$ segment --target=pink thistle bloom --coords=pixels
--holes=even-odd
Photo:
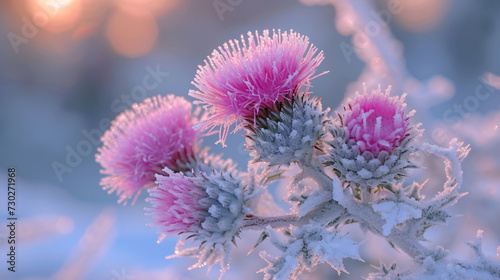
[[[271,35],[268,30],[264,30],[263,35],[248,33],[248,43],[241,35],[241,43],[237,40],[232,40],[215,50],[202,67],[200,65],[192,85],[197,87],[198,91],[191,90],[189,94],[195,98],[199,99],[196,104],[201,104],[208,110],[209,114],[208,118],[196,124],[195,129],[210,129],[210,132],[219,125],[219,142],[224,144],[231,126],[239,121],[249,121],[253,126],[256,116],[262,108],[275,108],[277,102],[281,102],[285,98],[291,99],[301,86],[308,85],[316,69],[324,58],[322,52],[317,54],[317,48],[309,44],[309,38],[292,31],[283,33],[279,30]],[[241,123],[232,131],[235,132],[242,127]]]
[[[181,234],[187,232],[196,232],[201,229],[201,224],[208,215],[207,211],[200,206],[199,200],[207,197],[206,191],[193,182],[199,178],[187,177],[180,173],[176,173],[167,169],[168,176],[157,175],[157,180],[158,188],[153,188],[148,190],[150,197],[145,200],[151,203],[152,208],[147,208],[148,214],[153,216],[154,222],[151,226],[159,226],[164,234]]]
[[[131,109],[122,113],[113,121],[109,130],[105,132],[102,138],[103,146],[97,150],[96,160],[103,168],[100,173],[108,175],[100,181],[104,190],[109,190],[109,194],[116,191],[120,203],[129,199],[137,192],[137,196],[143,187],[150,187],[154,185],[156,173],[165,174],[162,170],[166,167],[175,171],[180,171],[179,163],[187,161],[197,149],[197,141],[199,134],[191,127],[196,120],[192,114],[192,105],[183,98],[169,95],[164,97],[160,96],[145,99],[142,103],[134,104]]]
[[[409,121],[410,115],[405,116],[406,105],[404,102],[405,94],[401,97],[390,97],[391,86],[387,88],[385,93],[381,93],[380,85],[377,90],[372,90],[371,96],[367,92],[366,84],[364,86],[364,95],[358,95],[353,99],[348,100],[348,105],[344,109],[343,123],[346,128],[346,138],[353,140],[361,153],[369,150],[376,158],[380,151],[384,150],[390,153],[394,148],[398,146],[405,137],[410,126]]]

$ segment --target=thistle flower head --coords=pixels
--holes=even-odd
[[[352,100],[348,100],[344,115],[340,117],[340,123],[332,127],[331,132],[334,140],[328,143],[332,147],[330,160],[324,163],[332,166],[339,177],[342,181],[363,189],[373,190],[378,187],[394,187],[407,173],[407,169],[417,167],[408,157],[417,150],[410,141],[422,133],[418,128],[419,124],[410,126],[410,118],[414,112],[405,115],[406,104],[404,102],[404,97],[389,97],[390,87],[382,94],[380,87],[369,95],[365,86],[364,95],[358,95]]]
[[[352,100],[348,100],[348,105],[344,108],[345,112],[343,118],[344,125],[346,128],[348,140],[354,140],[360,152],[370,151],[376,157],[381,150],[390,152],[405,138],[409,125],[409,117],[405,117],[405,111],[404,94],[401,98],[397,96],[393,97],[390,96],[390,86],[386,89],[385,93],[381,93],[380,85],[377,90],[373,90],[371,95],[368,95],[366,86],[364,86],[364,95],[358,95]]]
[[[322,52],[317,54],[317,48],[309,45],[309,38],[292,31],[290,33],[278,31],[271,34],[268,30],[264,30],[263,35],[248,33],[248,41],[241,35],[241,42],[237,40],[232,40],[215,50],[205,62],[205,66],[200,66],[193,83],[198,90],[191,90],[189,94],[199,100],[198,104],[204,105],[210,114],[207,119],[197,124],[197,128],[210,129],[220,126],[219,141],[223,144],[232,125],[242,121],[253,121],[261,108],[274,108],[275,104],[286,98],[290,99],[297,90],[312,79],[316,68],[324,58]],[[237,125],[234,131],[238,130],[242,125]]]
[[[230,242],[236,244],[235,238],[239,236],[243,219],[250,211],[244,204],[249,198],[248,192],[244,192],[241,180],[234,177],[232,172],[214,172],[210,174],[200,173],[196,176],[186,176],[181,172],[175,173],[166,167],[165,172],[167,176],[157,175],[157,188],[148,189],[149,197],[146,201],[150,203],[151,207],[145,209],[147,215],[151,215],[154,220],[151,226],[158,226],[163,234],[189,234],[188,238],[197,243],[195,248],[182,249],[184,242],[180,242],[180,247],[176,249],[176,254],[168,257],[190,256],[199,260],[193,267],[212,266],[217,263],[221,264],[223,274],[229,267],[229,255],[232,249]]]
[[[109,130],[105,132],[102,138],[103,146],[97,150],[96,160],[103,168],[101,173],[108,175],[101,180],[101,185],[111,193],[115,191],[120,198],[119,203],[131,198],[135,192],[139,193],[142,188],[154,185],[156,173],[161,173],[165,166],[175,171],[180,171],[180,162],[189,160],[197,148],[198,133],[192,127],[196,117],[192,115],[192,105],[183,98],[170,95],[164,97],[160,96],[145,99],[142,103],[134,104],[131,109],[122,113],[113,121]]]
[[[151,225],[161,227],[162,232],[179,234],[188,232],[205,242],[224,244],[240,232],[239,224],[245,216],[247,209],[244,205],[245,199],[240,179],[235,178],[231,172],[221,173],[214,172],[209,175],[202,173],[196,176],[187,176],[180,172],[176,173],[166,167],[165,171],[166,176],[157,174],[157,188],[148,189],[149,197],[147,201],[151,203],[152,207],[146,209],[148,214],[153,216],[155,222]]]
[[[157,175],[157,180],[158,188],[148,189],[150,197],[148,199],[152,206],[149,210],[155,220],[155,225],[161,226],[164,233],[171,234],[178,234],[186,232],[196,232],[201,228],[201,224],[209,213],[201,208],[199,201],[207,196],[204,190],[195,183],[193,179],[185,176],[181,173],[176,173],[171,170],[167,169],[168,176]]]

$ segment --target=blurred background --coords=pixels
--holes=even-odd
[[[158,245],[156,229],[145,225],[152,221],[143,214],[144,192],[134,206],[117,205],[117,196],[106,194],[99,185],[100,167],[94,159],[100,135],[119,113],[147,97],[172,93],[192,99],[187,95],[198,66],[218,45],[252,31],[268,29],[294,30],[309,37],[311,42],[326,54],[318,72],[331,71],[314,80],[311,90],[322,99],[323,106],[339,109],[344,98],[361,89],[362,81],[371,86],[393,86],[393,94],[408,93],[408,107],[418,110],[415,118],[426,130],[423,140],[444,146],[454,136],[472,145],[472,152],[464,163],[464,191],[469,193],[452,210],[461,215],[448,224],[428,231],[426,246],[442,245],[460,258],[469,256],[462,241],[473,239],[477,229],[485,230],[484,251],[493,257],[500,242],[500,132],[500,52],[500,1],[402,0],[359,1],[315,0],[1,0],[0,7],[0,181],[7,183],[7,168],[16,167],[17,261],[15,274],[6,270],[7,190],[0,191],[0,264],[0,279],[218,279],[218,266],[206,276],[206,269],[186,270],[194,261],[189,259],[164,259],[173,253],[177,237],[168,237]],[[359,279],[374,270],[369,265],[407,259],[380,239],[353,229],[358,240],[368,239],[361,252],[366,263],[346,261],[346,268],[350,273],[339,276],[325,265],[313,273],[304,275],[303,279]],[[224,279],[261,279],[262,275],[254,272],[266,265],[255,252],[245,257],[259,233],[245,233],[234,256],[234,263]],[[422,155],[421,162],[427,166],[414,174],[419,183],[431,178],[424,191],[430,195],[437,192],[444,179],[442,161]],[[244,171],[249,157],[240,134],[228,136],[227,148],[213,145],[218,135],[210,136],[203,144],[213,146],[212,151],[231,156]],[[276,190],[277,200],[281,191],[279,185]]]

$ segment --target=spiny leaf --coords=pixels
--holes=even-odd
[[[247,256],[251,254],[255,249],[256,248],[268,237],[270,236],[264,231],[265,232],[262,232],[258,239],[256,243],[252,248],[247,254]]]

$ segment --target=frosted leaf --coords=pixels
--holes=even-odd
[[[274,231],[268,228],[271,238],[271,242],[282,252],[282,256],[273,256],[265,252],[261,252],[260,255],[269,265],[259,271],[265,274],[264,279],[295,279],[305,270],[309,271],[318,264],[326,262],[340,274],[340,272],[347,272],[343,265],[343,259],[350,258],[363,261],[359,255],[359,247],[360,243],[350,240],[347,234],[343,236],[336,232],[330,232],[318,224],[314,225],[310,224],[292,231],[285,242],[280,241],[277,237]]]
[[[455,260],[449,257],[448,252],[439,247],[428,255],[423,257],[419,262],[413,262],[410,266],[403,268],[398,268],[394,265],[389,269],[383,265],[379,268],[379,272],[369,274],[366,280],[383,280],[398,279],[402,280],[425,279],[435,280],[448,279],[482,279],[487,280],[500,278],[500,262],[486,257],[480,252],[481,238],[481,231],[478,231],[478,238],[476,241],[467,243],[474,250],[477,256],[473,259],[466,262]]]
[[[463,173],[461,167],[461,163],[470,151],[470,145],[464,145],[464,143],[459,141],[454,137],[450,142],[449,147],[445,148],[429,144],[425,144],[423,145],[425,149],[432,153],[440,156],[445,159],[445,171],[449,181],[455,181],[459,189],[461,186],[463,180],[462,177]]]
[[[317,228],[318,232],[316,236],[311,236],[312,241],[308,241],[308,248],[310,248],[311,252],[319,257],[321,262],[326,262],[340,274],[340,272],[344,272],[348,273],[343,266],[343,259],[349,258],[363,261],[359,254],[359,247],[360,243],[355,242],[348,238],[348,234],[343,236],[333,232],[329,232],[324,229]],[[319,238],[314,241],[314,237]]]
[[[414,208],[415,207],[403,202],[385,201],[379,203],[372,206],[374,210],[381,213],[382,217],[386,222],[383,226],[383,234],[386,236],[390,234],[393,227],[408,220],[413,218],[417,219],[422,217],[422,210]]]
[[[179,240],[176,246],[174,255],[167,256],[166,259],[176,258],[181,257],[191,257],[197,259],[197,262],[188,269],[198,268],[208,266],[208,273],[215,264],[220,263],[221,267],[221,273],[219,279],[221,279],[225,272],[229,270],[230,254],[232,250],[229,246],[225,247],[220,244],[209,245],[205,244],[199,246],[194,243],[195,247],[185,248],[185,244],[183,240]]]
[[[257,273],[264,273],[264,280],[281,279],[289,279],[293,272],[297,268],[298,262],[296,258],[291,256],[279,257],[271,255],[264,251],[261,251],[259,254],[260,257],[268,263],[268,266],[258,271]],[[291,250],[300,250],[297,245],[295,249],[292,246]]]

